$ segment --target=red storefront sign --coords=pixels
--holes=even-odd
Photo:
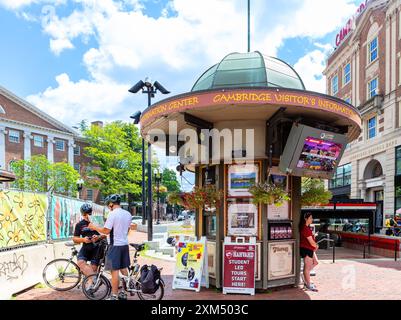
[[[223,285],[223,293],[238,293],[255,295],[255,270],[256,248],[256,244],[224,244]]]

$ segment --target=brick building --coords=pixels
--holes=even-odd
[[[340,98],[352,104],[360,110],[363,120],[363,130],[358,140],[348,145],[334,179],[329,182],[329,187],[336,199],[357,198],[378,203],[378,208],[375,220],[378,233],[383,225],[384,219],[394,215],[397,209],[401,209],[401,0],[371,0],[363,3],[356,14],[339,33],[336,38],[337,49],[329,56],[324,73],[327,79],[327,93]]]
[[[76,131],[45,113],[36,107],[4,88],[0,86],[0,170],[6,170],[10,171],[10,166],[13,161],[24,159],[28,159],[34,155],[45,155],[50,162],[67,162],[73,166],[84,177],[90,159],[84,156],[83,152],[85,145],[85,141]],[[84,188],[80,193],[80,198],[96,202],[99,202],[100,196],[98,191]]]

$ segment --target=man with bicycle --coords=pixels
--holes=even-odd
[[[90,223],[88,227],[92,230],[96,231],[100,233],[109,235],[109,241],[110,247],[109,247],[106,259],[106,270],[111,270],[112,280],[111,279],[112,289],[112,293],[109,299],[112,300],[116,300],[120,299],[123,300],[128,299],[124,291],[118,294],[119,280],[119,271],[125,276],[128,277],[128,268],[130,264],[130,260],[128,242],[128,235],[132,220],[131,214],[120,207],[121,199],[119,195],[115,194],[105,198],[105,204],[111,211],[103,228]]]
[[[100,261],[98,240],[106,237],[100,235],[99,233],[88,228],[88,226],[90,223],[89,217],[92,213],[93,210],[91,205],[85,202],[80,209],[82,216],[82,220],[76,224],[74,232],[73,240],[75,244],[82,244],[82,247],[79,252],[77,257],[78,261],[77,263],[80,269],[85,276],[88,276],[96,272],[98,266]],[[91,264],[90,266],[87,264],[88,260]]]

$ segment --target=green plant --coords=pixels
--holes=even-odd
[[[210,207],[215,207],[219,206],[221,198],[223,197],[223,193],[221,190],[217,190],[215,186],[207,186],[203,187],[194,187],[193,192],[174,192],[170,193],[167,199],[168,203],[172,205],[179,205],[184,207],[187,209],[192,210],[207,206]]]
[[[255,185],[248,190],[253,196],[252,202],[255,204],[261,203],[263,204],[281,206],[286,201],[292,200],[287,191],[281,187],[269,182],[261,183]]]
[[[332,197],[332,193],[324,188],[324,184],[322,180],[318,179],[306,178],[308,179],[303,180],[302,185],[301,206],[313,206],[325,204],[329,202]]]
[[[401,197],[401,186],[397,186],[399,187],[396,187],[396,197]]]

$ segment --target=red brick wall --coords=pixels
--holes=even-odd
[[[0,95],[0,105],[2,105],[6,113],[7,114],[0,114],[0,118],[3,118],[22,122],[32,124],[43,127],[47,128],[61,130],[44,120],[15,103],[2,95]]]

